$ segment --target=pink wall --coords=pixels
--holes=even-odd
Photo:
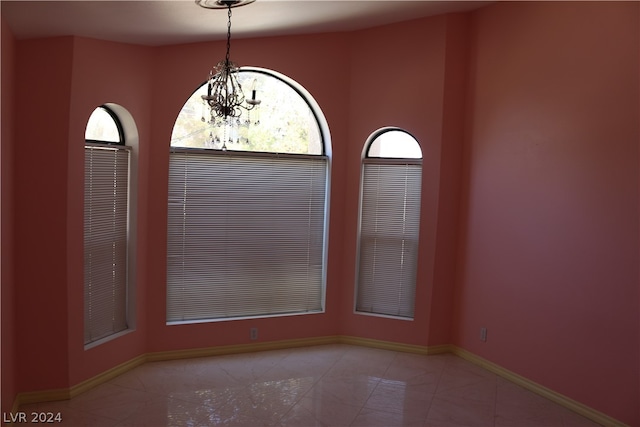
[[[437,154],[428,157],[425,178],[425,218],[431,230],[423,235],[426,243],[436,232],[437,222],[429,212],[437,208],[441,151],[445,55],[448,19],[434,17],[432,26],[415,21],[402,32],[392,27],[352,34],[333,34],[237,41],[233,46],[236,62],[274,69],[298,81],[316,98],[330,125],[332,152],[332,188],[326,313],[316,315],[175,326],[165,326],[166,216],[168,148],[172,125],[186,97],[204,80],[213,60],[223,53],[224,43],[205,43],[157,48],[146,48],[72,37],[19,42],[19,92],[28,95],[18,107],[16,121],[18,128],[16,164],[21,165],[16,172],[17,211],[16,233],[20,235],[16,263],[22,288],[17,301],[21,317],[19,352],[28,354],[20,365],[20,392],[71,386],[102,371],[145,352],[249,343],[249,327],[259,327],[260,342],[347,333],[382,339],[392,339],[410,343],[427,343],[429,310],[423,303],[433,288],[426,276],[418,298],[419,319],[411,323],[366,317],[344,327],[341,321],[352,317],[352,300],[346,305],[343,298],[353,290],[352,247],[343,245],[347,218],[353,220],[357,207],[345,189],[359,187],[359,174],[347,175],[347,165],[359,161],[361,148],[367,134],[388,123],[384,117],[386,109],[375,111],[376,121],[366,122],[374,111],[350,110],[346,94],[357,96],[375,75],[362,74],[362,79],[352,80],[343,71],[352,65],[365,72],[375,60],[375,49],[365,49],[369,37],[384,41],[392,53],[395,44],[422,32],[422,55],[414,56],[412,45],[405,45],[403,56],[417,65],[408,76],[426,85],[419,89],[428,100],[427,109],[418,97],[409,114],[398,115],[393,124],[409,128],[421,139],[431,141],[427,150]],[[76,261],[82,257],[82,138],[87,119],[94,107],[112,101],[128,109],[136,119],[140,136],[139,205],[137,300],[138,323],[136,332],[85,352],[82,343],[82,265]],[[33,105],[25,100],[38,96],[51,96],[63,107],[47,116],[43,127],[32,127]],[[35,86],[38,61],[54,54],[57,60],[48,62],[51,85]],[[56,232],[49,239],[48,223],[38,220],[49,202],[53,207]],[[40,363],[37,340],[48,340],[53,349],[46,364]],[[388,100],[386,106],[396,111],[407,106],[403,95]],[[41,146],[28,141],[47,140],[51,156],[37,156],[35,150]],[[40,269],[28,268],[35,254],[51,266]],[[30,174],[27,164],[36,156],[37,175]],[[362,134],[353,139],[354,130],[352,123],[363,124]],[[36,304],[31,304],[31,296],[43,293],[48,296]],[[379,334],[371,334],[370,322],[380,322]],[[47,187],[51,176],[66,186]],[[33,197],[33,188],[45,188],[40,197]],[[308,50],[315,54],[299,62]],[[352,52],[360,52],[352,64]],[[426,275],[434,275],[432,265]]]
[[[602,2],[527,2],[498,4],[475,12],[472,36],[466,163],[460,243],[456,344],[528,378],[632,425],[640,425],[638,374],[638,140],[638,3]],[[488,342],[479,341],[480,326],[488,328]]]
[[[224,54],[224,41],[152,48],[71,37],[14,42],[3,25],[2,44],[3,106],[11,96],[4,87],[15,87],[15,112],[2,111],[2,220],[3,374],[15,348],[15,383],[3,376],[3,409],[10,404],[4,390],[33,391],[69,387],[142,353],[249,343],[249,327],[259,327],[260,342],[340,334],[421,345],[453,343],[623,421],[638,424],[639,381],[638,170],[638,56],[638,3],[500,3],[471,14],[441,16],[349,33],[236,40],[231,55],[238,63],[277,70],[299,82],[313,95],[327,117],[332,137],[332,181],[326,314],[166,327],[166,220],[169,140],[173,124],[186,98],[203,81],[214,62]],[[116,102],[133,114],[139,134],[136,331],[86,352],[82,344],[82,199],[83,131],[91,110],[104,102]],[[368,136],[379,127],[401,126],[418,138],[424,153],[420,260],[415,320],[410,322],[353,314],[353,306],[361,151]],[[4,257],[12,239],[3,232],[11,225],[16,240],[12,258]],[[489,328],[489,340],[482,344],[478,339],[480,326]],[[33,103],[33,99],[54,99],[55,109]],[[16,322],[13,336],[4,319],[13,315]],[[13,293],[15,302],[6,312],[5,295]],[[5,211],[13,190],[13,211]],[[7,166],[7,151],[15,160]]]
[[[68,37],[46,40],[18,41],[16,52],[16,78],[14,168],[14,198],[15,272],[17,375],[19,392],[68,387],[67,314],[66,288],[67,278],[65,250],[67,226],[66,188],[70,90],[72,81],[71,61],[73,53],[73,38]],[[34,102],[34,100],[51,100],[51,102]]]
[[[74,37],[73,78],[71,88],[68,149],[67,240],[67,302],[69,307],[83,307],[84,271],[82,263],[76,261],[83,258],[83,229],[76,224],[83,224],[84,206],[84,136],[87,120],[96,107],[105,103],[114,103],[126,109],[134,119],[138,135],[138,146],[133,155],[138,157],[138,218],[145,218],[148,214],[146,206],[148,183],[148,160],[150,149],[150,117],[152,85],[149,77],[152,72],[152,55],[148,48]],[[68,310],[69,382],[75,384],[144,353],[146,349],[145,336],[146,289],[145,270],[137,267],[135,282],[137,297],[135,301],[135,332],[85,351],[84,347],[83,310]],[[144,262],[147,245],[145,234],[146,221],[140,220],[137,229],[137,265]],[[125,127],[125,138],[129,136]]]
[[[348,232],[345,236],[345,256],[349,260],[343,279],[343,310],[341,329],[342,334],[420,345],[436,345],[450,342],[456,235],[462,136],[457,125],[463,118],[466,47],[466,15],[443,15],[358,32],[353,36],[351,62],[351,100],[348,163],[348,195],[344,210]],[[419,265],[417,280],[415,316],[413,321],[368,316],[354,313],[354,286],[356,274],[356,251],[362,150],[367,139],[375,130],[386,126],[398,126],[410,132],[419,142],[423,151],[423,170]]]
[[[436,246],[434,260],[433,289],[429,299],[429,345],[448,344],[452,342],[453,306],[458,231],[461,179],[462,172],[463,126],[466,96],[467,64],[469,40],[469,16],[464,14],[447,16],[445,65],[446,71],[444,81],[442,131],[438,200]]]
[[[18,391],[37,391],[69,387],[145,352],[144,322],[145,304],[145,290],[144,271],[139,270],[136,332],[87,351],[83,344],[83,265],[83,219],[84,133],[88,117],[97,106],[109,102],[117,103],[134,115],[140,136],[141,155],[139,170],[140,175],[139,212],[143,216],[146,196],[144,155],[148,152],[150,87],[148,80],[151,53],[145,48],[71,37],[18,42],[18,68],[16,119],[15,170],[14,177],[16,197],[15,209],[16,261],[16,305],[17,319],[16,344],[18,351]],[[56,109],[48,103],[32,103],[33,99],[55,99]],[[140,253],[144,252],[144,239],[138,236]]]
[[[319,78],[328,63],[341,68],[349,52],[339,36],[335,34],[253,40],[237,40],[232,47],[232,57],[237,63],[273,69],[292,78],[304,86],[318,102],[330,124],[333,151],[332,182],[329,241],[328,277],[326,313],[314,315],[206,323],[193,325],[166,326],[166,222],[169,145],[173,123],[186,99],[205,79],[215,60],[223,55],[224,43],[201,43],[189,45],[164,47],[157,49],[154,86],[165,88],[162,97],[154,98],[152,114],[153,119],[152,148],[150,166],[149,210],[157,213],[147,220],[149,235],[148,271],[149,275],[148,310],[148,351],[155,351],[249,343],[249,331],[252,326],[259,329],[259,341],[270,341],[318,336],[335,335],[337,330],[339,286],[343,259],[341,251],[342,219],[342,186],[344,171],[342,166],[346,140],[346,120],[341,94],[347,83],[337,74],[331,78]],[[303,61],[298,60],[308,51],[315,52]]]
[[[14,308],[15,292],[13,265],[13,212],[11,208],[13,204],[13,173],[14,117],[13,112],[15,75],[14,68],[15,41],[3,18],[1,24],[2,35],[1,40],[1,111],[0,179],[1,189],[0,237],[1,241],[0,255],[1,264],[0,268],[1,334],[0,353],[1,367],[1,412],[8,412],[12,407],[16,391],[15,382],[15,341],[14,324],[15,312]]]

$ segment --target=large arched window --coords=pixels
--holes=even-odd
[[[303,88],[281,74],[261,69],[252,68],[239,71],[238,80],[249,96],[250,91],[255,90],[260,102],[258,109],[243,113],[239,120],[239,125],[230,130],[216,126],[210,126],[206,119],[207,112],[201,98],[207,91],[207,85],[203,84],[194,92],[184,105],[177,119],[172,132],[171,147],[222,149],[237,151],[323,155],[327,141],[319,122],[322,118],[319,110],[308,93]],[[244,123],[248,120],[253,124],[248,126]]]
[[[128,329],[128,266],[129,190],[130,148],[125,145],[123,128],[117,114],[108,106],[104,105],[95,109],[88,120],[85,133],[84,235],[84,343],[87,345]]]
[[[258,118],[255,110],[243,113],[239,120],[249,119],[255,123],[248,127],[241,124],[231,130],[209,125],[200,119],[203,114],[200,96],[207,89],[204,84],[187,100],[175,123],[171,142],[168,219],[167,322],[174,323],[248,317],[321,312],[324,308],[329,157],[327,153],[329,145],[326,123],[313,98],[298,84],[275,72],[259,69],[241,69],[237,76],[244,88],[256,87],[261,104]]]
[[[357,312],[408,318],[413,318],[414,308],[420,213],[422,154],[419,144],[411,134],[399,128],[383,128],[374,133],[365,144],[362,171],[359,235],[359,244],[356,307]]]

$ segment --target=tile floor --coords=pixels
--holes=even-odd
[[[64,426],[118,427],[167,426],[395,426],[534,427],[592,427],[596,424],[580,416],[460,358],[450,354],[426,356],[347,345],[326,345],[306,348],[172,361],[147,363],[68,401],[22,406],[20,411],[60,412]]]

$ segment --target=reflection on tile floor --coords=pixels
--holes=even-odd
[[[556,404],[530,392],[456,356],[448,354],[427,356],[346,345],[327,345],[305,348],[173,361],[148,363],[132,370],[71,400],[23,406],[20,411],[46,411],[61,414],[65,426],[136,426],[373,426],[544,427],[592,427],[596,424]]]

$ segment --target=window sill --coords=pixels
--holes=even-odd
[[[119,338],[135,331],[135,329],[130,328],[114,334],[113,334],[93,342],[85,344],[84,349],[86,351],[108,342]]]
[[[323,310],[303,312],[293,313],[280,314],[266,315],[244,316],[233,317],[219,318],[208,319],[192,320],[187,320],[167,321],[165,324],[169,326],[180,325],[223,322],[243,320],[250,320],[282,317],[301,316],[323,314],[325,313],[324,308]]]
[[[406,317],[389,315],[370,312],[365,312],[354,310],[354,314],[359,315],[370,316],[375,317],[379,317],[397,320],[406,321],[414,321],[414,317]]]

